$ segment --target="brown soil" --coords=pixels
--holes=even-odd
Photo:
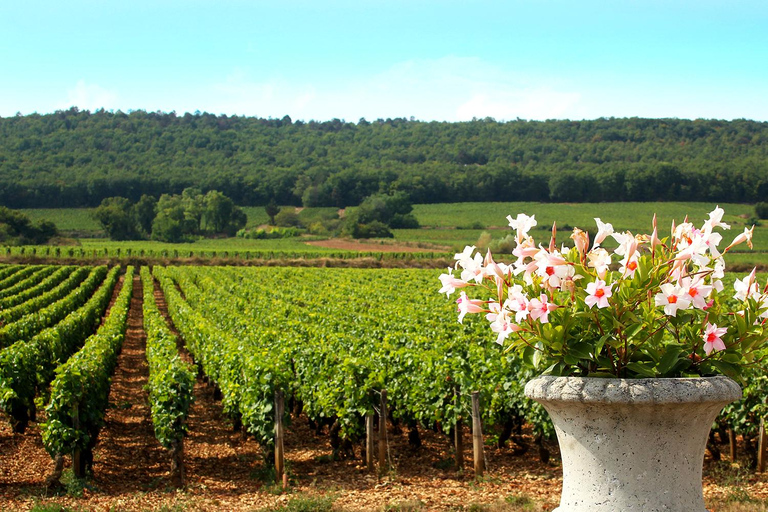
[[[243,439],[222,416],[220,403],[213,399],[213,390],[200,380],[195,387],[196,401],[189,416],[189,436],[185,443],[187,486],[179,491],[170,486],[170,458],[154,438],[145,388],[147,377],[141,314],[141,288],[137,277],[129,318],[129,329],[113,381],[105,427],[95,453],[95,474],[79,498],[74,486],[55,497],[45,490],[44,480],[53,468],[53,461],[43,449],[38,424],[33,423],[25,434],[13,434],[6,422],[0,424],[0,510],[27,510],[37,503],[56,503],[80,510],[219,510],[223,511],[254,510],[281,505],[300,496],[331,496],[341,511],[382,510],[388,505],[421,505],[418,510],[456,510],[477,503],[496,503],[511,495],[524,495],[537,501],[541,511],[555,508],[561,487],[561,469],[555,456],[551,466],[539,462],[533,449],[523,456],[513,456],[511,448],[485,447],[489,471],[478,483],[472,476],[471,436],[465,431],[464,472],[458,476],[451,466],[452,457],[445,435],[421,430],[423,445],[417,449],[409,447],[406,433],[389,432],[394,469],[382,478],[367,472],[358,446],[354,447],[357,457],[333,461],[328,436],[309,429],[305,417],[298,417],[286,430],[285,447],[290,483],[288,491],[259,477],[264,471],[263,455],[257,442]],[[708,462],[705,480],[705,494],[710,501],[727,498],[736,489],[761,499],[768,499],[768,476],[733,470],[727,463],[716,467]],[[164,310],[163,296],[157,293],[158,306]]]
[[[402,243],[388,242],[381,243],[377,242],[370,242],[348,239],[334,239],[305,242],[309,245],[326,248],[366,252],[370,251],[373,252],[446,252],[446,248],[442,247],[432,247],[426,248]]]

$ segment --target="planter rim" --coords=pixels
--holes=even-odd
[[[742,398],[742,390],[736,382],[724,376],[680,378],[653,378],[631,379],[580,377],[538,376],[525,385],[525,396],[540,402],[582,402],[612,404],[653,404],[674,403],[731,402]]]

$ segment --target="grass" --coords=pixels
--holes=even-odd
[[[67,208],[63,209],[22,209],[21,212],[25,214],[34,222],[42,220],[48,220],[54,222],[59,230],[65,232],[82,232],[103,233],[102,227],[92,216],[93,209],[85,208]]]
[[[334,207],[318,207],[314,208],[308,208],[300,209],[298,216],[303,225],[308,226],[313,223],[336,218],[338,209]],[[269,219],[263,206],[256,207],[241,207],[246,214],[248,219],[246,228],[256,227],[268,223]],[[297,207],[291,206],[282,206],[280,210],[295,211]]]
[[[715,205],[711,203],[658,202],[654,203],[544,203],[524,202],[490,203],[468,203],[415,205],[413,212],[422,226],[439,227],[469,227],[480,224],[485,228],[494,226],[501,227],[507,226],[506,215],[515,216],[519,213],[535,215],[540,227],[548,230],[555,221],[561,226],[594,227],[594,217],[601,217],[604,221],[611,222],[616,230],[650,231],[650,223],[653,213],[657,213],[659,226],[670,225],[673,219],[680,224],[687,214],[693,222],[698,224],[705,220]],[[745,219],[739,215],[753,216],[754,207],[750,205],[734,204],[723,204],[726,214],[724,222],[744,224]]]
[[[331,496],[298,496],[292,498],[284,505],[262,509],[265,512],[330,512],[334,510],[335,497]]]

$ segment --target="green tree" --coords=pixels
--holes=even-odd
[[[205,196],[205,208],[203,212],[203,218],[206,231],[210,231],[214,233],[225,233],[231,236],[246,225],[247,217],[243,211],[235,205],[233,201],[220,192],[215,190],[211,190]]]
[[[195,228],[194,220],[188,219],[185,214],[185,208],[182,200],[182,196],[177,195],[173,196],[165,194],[160,197],[157,207],[158,212],[152,224],[152,239],[165,242],[176,243],[190,240]]]
[[[49,221],[42,221],[35,225],[30,220],[25,214],[8,208],[4,206],[0,208],[0,242],[7,245],[42,244],[47,243],[50,239],[58,234],[55,224]]]
[[[157,200],[155,197],[144,194],[134,206],[134,215],[139,226],[146,236],[151,235],[152,223],[157,213]]]
[[[138,228],[133,212],[133,206],[127,198],[121,197],[111,197],[103,200],[93,213],[94,218],[100,223],[109,237],[114,240],[133,240],[140,239]]]
[[[265,210],[270,219],[270,225],[275,225],[275,216],[279,214],[281,210],[272,198],[266,206],[265,205]]]

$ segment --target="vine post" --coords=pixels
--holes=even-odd
[[[462,422],[458,413],[460,405],[460,394],[457,388],[454,391],[454,403],[457,414],[454,430],[455,458],[456,470],[461,471],[463,467],[463,444],[462,433],[463,427]]]
[[[737,447],[736,436],[735,432],[732,428],[728,430],[729,442],[730,454],[731,462],[736,462],[737,458]]]
[[[284,481],[284,442],[283,444],[284,434],[283,420],[284,410],[284,395],[282,391],[275,391],[275,458],[276,480],[277,482]]]
[[[761,421],[759,433],[758,450],[758,465],[757,470],[761,473],[765,472],[766,466],[766,457],[768,450],[768,433],[766,430],[766,424],[765,418],[762,418]]]
[[[369,413],[365,415],[366,433],[366,463],[368,471],[371,472],[374,470],[374,415]]]
[[[479,392],[475,391],[471,393],[472,409],[472,426],[473,446],[474,466],[475,476],[479,477],[483,476],[485,468],[484,461],[484,450],[479,398]]]
[[[380,474],[385,473],[388,468],[387,459],[387,442],[386,421],[388,413],[387,406],[387,391],[382,389],[381,394],[380,410],[379,419],[379,447],[378,445],[379,470]]]

